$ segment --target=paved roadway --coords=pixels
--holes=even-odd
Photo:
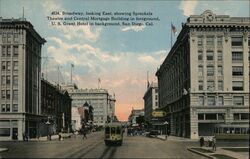
[[[97,132],[87,135],[88,139],[82,140],[80,135],[61,141],[56,140],[48,141],[37,141],[21,142],[17,141],[5,142],[0,142],[0,147],[5,147],[9,148],[9,151],[0,153],[0,157],[7,158],[205,158],[201,156],[188,151],[186,147],[194,146],[198,146],[198,142],[186,141],[179,141],[169,140],[165,141],[158,139],[153,138],[149,138],[142,136],[133,136],[131,137],[124,135],[124,141],[122,146],[105,146],[103,139],[103,132]]]

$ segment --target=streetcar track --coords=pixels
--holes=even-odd
[[[88,147],[92,147],[94,144],[94,146],[98,144],[99,144],[99,142],[101,141],[97,140],[96,141],[87,145],[85,146],[87,147],[82,147],[84,146],[80,144],[80,146],[79,144],[77,148],[78,149],[74,148],[72,149],[76,149],[76,150],[70,153],[70,155],[67,155],[67,158],[74,158],[74,156],[83,151],[87,149],[88,149]]]
[[[110,149],[110,147],[106,147],[103,152],[101,156],[98,158],[104,158],[104,157],[108,152]]]
[[[94,150],[95,147],[96,149],[96,146],[100,144],[102,141],[100,141],[98,142],[93,144],[87,147],[87,149],[84,149],[85,151],[79,155],[75,156],[74,157],[78,158],[83,157],[90,152]]]

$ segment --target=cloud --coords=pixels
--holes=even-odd
[[[149,55],[140,55],[138,58],[138,59],[140,62],[144,62],[154,64],[158,62],[151,56]]]
[[[193,1],[189,0],[185,0],[181,1],[181,2],[179,6],[179,10],[180,8],[183,12],[183,15],[188,16],[193,15],[198,4],[198,1],[196,0],[191,0]]]
[[[121,31],[125,31],[123,32],[128,31],[135,31],[136,32],[143,31],[145,27],[145,25],[141,25],[143,26],[131,26],[122,28]]]

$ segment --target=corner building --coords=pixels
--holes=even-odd
[[[156,73],[158,79],[159,93],[159,103],[160,109],[164,110],[168,113],[166,119],[170,124],[170,130],[172,135],[196,139],[200,136],[209,136],[214,135],[215,128],[218,127],[217,131],[225,133],[245,133],[249,132],[249,67],[250,27],[250,17],[231,17],[227,15],[215,15],[212,11],[208,10],[199,15],[193,15],[188,18],[186,23],[182,25],[182,29],[168,55]]]
[[[41,119],[41,80],[40,76],[41,72],[41,50],[42,46],[46,41],[35,30],[32,24],[24,19],[3,19],[0,16],[0,66],[1,64],[0,73],[0,140],[8,140],[15,139],[22,140],[25,132],[30,138],[36,137],[36,132]]]

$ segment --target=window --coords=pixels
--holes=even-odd
[[[249,120],[249,114],[247,113],[241,113],[241,120]]]
[[[219,80],[218,83],[218,90],[223,91],[223,81]]]
[[[199,103],[198,104],[202,106],[204,106],[204,96],[199,96],[199,100],[198,98],[199,102],[198,100]]]
[[[208,36],[206,39],[206,45],[214,45],[214,38],[212,36]]]
[[[18,56],[18,46],[14,46],[13,49],[13,54],[14,56]]]
[[[223,57],[222,55],[222,51],[218,51],[217,53],[218,59],[216,60],[221,61],[222,61]]]
[[[222,76],[223,74],[223,67],[222,66],[218,66],[218,75]]]
[[[243,59],[243,52],[232,52],[232,61],[242,61]]]
[[[13,78],[13,85],[16,86],[18,85],[18,76],[14,75]]]
[[[18,112],[18,104],[13,104],[12,107],[12,112]]]
[[[10,136],[10,128],[0,128],[0,136]]]
[[[7,42],[7,35],[8,34],[4,33],[2,35],[2,42],[5,43]]]
[[[238,91],[243,90],[243,81],[233,81],[233,86],[232,87],[234,88],[231,88],[235,91]]]
[[[198,46],[202,46],[203,44],[203,39],[200,35],[200,37],[198,37]]]
[[[6,76],[1,76],[1,85],[5,85],[6,83]]]
[[[202,51],[198,51],[198,60],[203,60],[203,52]]]
[[[233,104],[236,105],[244,105],[244,97],[242,96],[234,96],[233,99]]]
[[[234,46],[242,46],[243,44],[243,38],[241,37],[231,37],[231,45]]]
[[[18,70],[18,61],[14,61],[13,64],[13,70]]]
[[[207,51],[207,60],[213,60],[214,54],[214,52],[212,51]]]
[[[10,63],[11,65],[10,61],[8,61],[6,62],[7,66],[7,71],[10,71],[11,68]]]
[[[217,114],[205,114],[205,119],[208,120],[217,120]]]
[[[248,37],[248,45],[250,48],[250,37]]]
[[[9,85],[10,85],[10,75],[7,75],[6,78],[6,84]]]
[[[213,76],[214,74],[214,66],[210,65],[208,66],[207,67],[207,76]]]
[[[232,75],[235,76],[242,76],[243,74],[243,66],[233,66],[232,71]]]
[[[18,100],[18,90],[13,90],[13,100]]]
[[[203,90],[203,81],[199,81],[199,87],[198,85],[199,89],[199,90]]]
[[[218,120],[224,120],[225,118],[225,114],[218,114]]]
[[[11,34],[9,32],[7,35],[7,43],[11,43]]]
[[[201,66],[198,66],[198,74],[199,76],[203,76],[203,66],[199,65]]]
[[[19,39],[18,38],[18,34],[16,33],[14,33],[14,43],[18,43]]]
[[[208,81],[207,82],[207,90],[211,90],[210,91],[214,90],[214,81],[210,80]]]
[[[6,90],[6,99],[10,99],[10,90]]]
[[[2,55],[1,53],[2,57],[6,56],[6,46],[2,46]]]
[[[11,56],[11,47],[9,46],[7,46],[7,56]]]
[[[234,121],[235,120],[240,120],[240,114],[238,113],[237,113],[233,114]]]
[[[219,106],[223,106],[224,105],[224,101],[223,96],[219,96],[218,99],[218,104]]]
[[[5,71],[6,69],[6,62],[4,61],[2,61],[2,71]]]
[[[222,46],[222,37],[220,36],[221,37],[217,37],[217,44],[218,46]]]
[[[204,120],[204,114],[198,114],[198,120]]]
[[[208,106],[215,106],[215,96],[208,96],[207,98],[207,102]]]
[[[6,104],[6,112],[10,112],[10,104]]]
[[[2,104],[1,107],[1,112],[6,112],[6,108],[5,104]]]
[[[1,98],[4,99],[6,98],[6,94],[5,90],[2,90],[1,93]]]

